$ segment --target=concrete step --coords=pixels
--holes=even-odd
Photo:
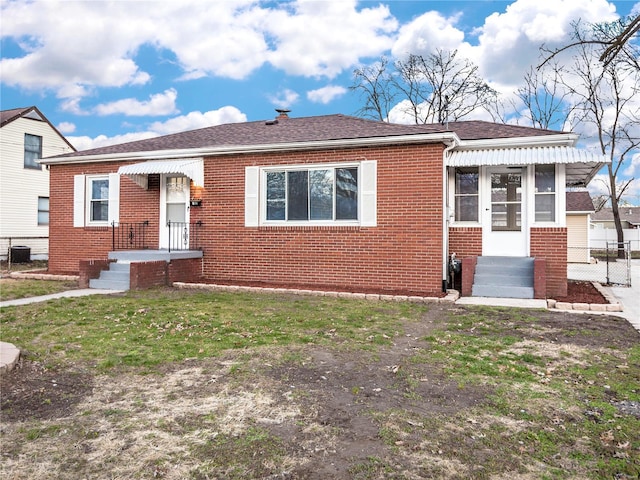
[[[516,286],[533,287],[533,272],[530,272],[526,275],[515,275],[511,273],[502,272],[498,274],[492,273],[476,273],[474,279],[474,284],[485,285],[503,285]]]
[[[90,279],[89,284],[89,288],[99,289],[130,290],[130,264],[126,263],[110,262],[108,270],[102,270],[98,279]]]
[[[118,290],[130,290],[130,284],[129,280],[125,281],[106,280],[98,278],[99,279],[90,279],[90,288],[95,289]]]
[[[509,267],[520,266],[529,266],[533,267],[534,258],[530,257],[516,257],[494,256],[481,256],[477,258],[477,265],[501,265]]]
[[[120,281],[129,281],[130,277],[129,271],[109,270],[102,270],[99,278],[103,280]]]
[[[478,285],[474,284],[472,287],[472,296],[477,297],[506,298],[511,298],[534,299],[534,291],[533,287],[522,287],[499,285]]]
[[[472,289],[472,296],[503,298],[534,298],[534,259],[527,257],[478,257],[476,267]]]
[[[129,275],[130,269],[130,263],[111,262],[109,266],[109,271],[116,272],[125,272]]]

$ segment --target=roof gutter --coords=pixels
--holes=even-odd
[[[349,148],[397,144],[448,143],[460,144],[460,140],[454,132],[441,132],[443,133],[360,138],[303,142],[232,146],[210,147],[186,149],[161,150],[137,152],[128,152],[108,154],[82,155],[59,157],[50,157],[39,160],[41,164],[50,165],[88,163],[111,161],[129,161],[173,159],[238,154],[261,153],[342,148]]]
[[[498,148],[531,147],[542,146],[575,146],[580,136],[573,133],[565,133],[556,135],[509,138],[486,139],[476,140],[467,140],[461,141],[457,147],[458,151],[459,150]]]

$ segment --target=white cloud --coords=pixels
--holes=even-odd
[[[298,93],[290,89],[285,89],[277,94],[269,96],[269,100],[273,103],[272,104],[279,108],[290,108],[297,101],[299,97]]]
[[[383,5],[357,10],[355,0],[342,0],[340,1],[303,1],[291,2],[289,12],[283,8],[276,11],[271,11],[265,21],[265,27],[274,45],[268,55],[269,62],[289,74],[307,76],[325,76],[331,79],[344,70],[356,64],[361,57],[378,56],[391,47],[398,23],[391,15],[388,7]]]
[[[182,116],[172,118],[164,122],[156,122],[150,125],[150,130],[157,134],[161,135],[185,131],[221,124],[247,122],[247,116],[234,106],[226,106],[216,110],[203,112],[191,112]]]
[[[76,129],[76,125],[70,122],[62,122],[55,128],[63,134],[68,134],[73,133]]]
[[[481,72],[486,79],[499,85],[511,88],[522,83],[523,74],[539,57],[539,49],[544,43],[549,49],[565,45],[571,39],[572,23],[579,19],[586,23],[617,20],[614,5],[605,0],[557,0],[553,2],[545,2],[538,0],[517,0],[506,7],[506,12],[491,14],[478,30],[478,45],[469,47],[465,54],[480,66]]]
[[[333,100],[343,95],[347,92],[347,89],[341,86],[333,85],[329,85],[315,90],[307,91],[307,97],[311,102],[317,103],[328,104]]]
[[[66,136],[67,140],[79,150],[84,150],[145,139],[156,137],[163,135],[202,128],[221,124],[243,122],[247,121],[247,116],[235,107],[231,106],[226,106],[219,109],[205,112],[191,112],[185,115],[172,118],[164,122],[155,122],[150,125],[147,130],[140,132],[135,132],[119,135],[109,137],[105,135],[100,135],[93,138],[86,136]]]
[[[148,101],[140,101],[136,99],[123,99],[113,102],[100,104],[95,107],[94,112],[102,116],[117,114],[121,114],[129,116],[155,116],[175,114],[178,111],[176,107],[177,91],[171,87],[160,94],[151,95]]]
[[[336,2],[297,1],[264,3],[257,0],[240,0],[220,2],[204,2],[200,0],[185,0],[178,2],[115,2],[36,0],[31,2],[3,1],[0,6],[3,39],[10,39],[23,49],[18,54],[0,59],[3,83],[31,91],[54,90],[59,98],[71,101],[65,106],[70,111],[76,111],[78,98],[87,96],[96,88],[148,84],[152,77],[138,65],[136,55],[143,45],[171,52],[183,72],[181,79],[193,79],[211,75],[242,80],[268,62],[289,74],[333,77],[357,62],[360,57],[378,55],[390,47],[397,23],[385,5],[358,9],[355,0]]]
[[[439,49],[446,50],[454,50],[459,48],[463,44],[464,36],[464,32],[455,27],[460,15],[447,18],[438,12],[434,11],[429,11],[400,28],[398,37],[392,48],[392,53],[394,57],[402,58],[410,54],[423,55],[427,55],[434,52]]]

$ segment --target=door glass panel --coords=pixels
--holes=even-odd
[[[522,185],[522,174],[519,170],[518,172],[496,173],[491,173],[491,222],[493,231],[521,231],[521,207]]]
[[[179,222],[181,223],[186,221],[185,209],[185,205],[181,203],[182,204],[167,204],[167,221],[173,223]]]
[[[186,199],[189,193],[189,179],[186,177],[168,177],[166,181],[166,203],[182,202],[186,202]]]

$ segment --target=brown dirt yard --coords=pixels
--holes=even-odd
[[[228,351],[222,356],[163,365],[151,373],[129,368],[101,372],[81,362],[46,365],[27,353],[16,370],[1,377],[2,479],[248,479],[445,479],[634,478],[640,471],[640,431],[629,432],[624,423],[640,426],[639,402],[629,400],[629,384],[640,386],[639,332],[617,317],[533,310],[524,314],[509,309],[475,310],[471,307],[432,304],[419,321],[408,321],[392,336],[390,345],[375,345],[367,350],[345,348],[343,344],[253,348]],[[482,345],[488,331],[504,343],[500,350]],[[605,373],[592,374],[592,364],[606,365]],[[464,350],[468,357],[453,353]]]

